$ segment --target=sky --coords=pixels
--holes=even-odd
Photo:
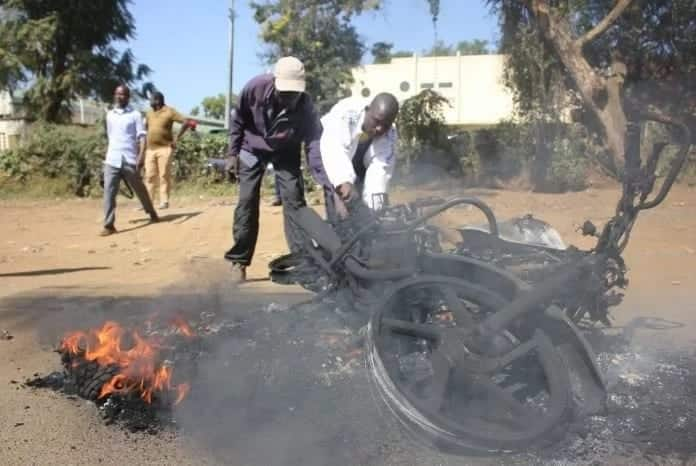
[[[188,112],[205,97],[225,92],[227,83],[228,18],[229,0],[134,0],[130,8],[136,23],[136,38],[128,44],[139,62],[147,64],[153,69],[150,79],[164,93],[167,103],[182,112]],[[368,49],[372,43],[382,41],[394,43],[394,49],[420,52],[432,46],[435,37],[426,0],[386,0],[386,7],[382,11],[366,13],[354,19],[353,23]],[[449,44],[464,40],[483,39],[494,45],[499,37],[496,18],[490,13],[483,0],[441,0],[441,12],[438,24],[438,38]],[[233,88],[236,93],[248,80],[268,69],[259,56],[264,49],[264,43],[259,40],[259,25],[254,21],[248,0],[234,0],[236,13],[233,79]],[[366,63],[372,62],[368,51],[362,60]]]

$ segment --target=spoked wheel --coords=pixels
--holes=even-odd
[[[506,329],[494,336],[483,338],[477,336],[478,324],[504,306],[508,301],[487,289],[459,279],[439,276],[425,276],[403,281],[389,292],[375,309],[369,326],[368,353],[371,375],[387,405],[404,423],[442,449],[460,452],[482,452],[523,450],[555,437],[549,434],[561,431],[571,405],[569,375],[551,341],[542,330]]]

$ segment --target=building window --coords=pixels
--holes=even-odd
[[[441,82],[443,83],[439,83],[438,86],[440,88],[452,88],[453,86],[452,82]]]
[[[420,89],[432,89],[434,87],[433,83],[422,83],[420,87],[422,88]]]
[[[400,90],[403,92],[407,92],[410,90],[410,86],[409,82],[405,81],[404,81],[400,83]]]
[[[369,97],[371,93],[370,89],[366,87],[362,89],[361,94],[364,97]]]

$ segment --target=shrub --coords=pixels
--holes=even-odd
[[[99,184],[107,142],[102,124],[87,128],[74,126],[37,123],[31,127],[28,137],[17,147],[10,150],[0,152],[0,169],[9,179],[23,183],[30,182],[31,178],[42,179],[48,178],[64,182],[64,190],[80,196],[87,196],[101,189]],[[207,175],[206,163],[209,158],[224,157],[228,138],[223,134],[210,135],[194,133],[183,138],[178,144],[173,166],[175,180],[189,180],[201,184],[209,184],[213,178]]]
[[[587,173],[589,166],[589,161],[586,142],[583,139],[571,137],[562,137],[554,140],[552,144],[552,150],[551,161],[547,183],[548,190],[560,192],[581,190],[587,188]]]
[[[106,143],[101,126],[87,128],[38,123],[33,125],[28,137],[17,147],[0,153],[0,170],[13,179],[25,182],[35,178],[64,179],[66,190],[81,196],[86,195],[97,180],[94,175],[100,171],[106,147]]]
[[[213,158],[225,158],[227,151],[228,139],[226,134],[210,134],[188,133],[178,142],[175,154],[173,168],[173,174],[176,180],[191,180],[203,178],[209,182],[212,178],[208,178],[206,167],[208,159]]]

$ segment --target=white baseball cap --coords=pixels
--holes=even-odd
[[[275,86],[278,91],[304,92],[306,87],[304,66],[300,60],[291,56],[280,58],[276,64],[274,70]]]

